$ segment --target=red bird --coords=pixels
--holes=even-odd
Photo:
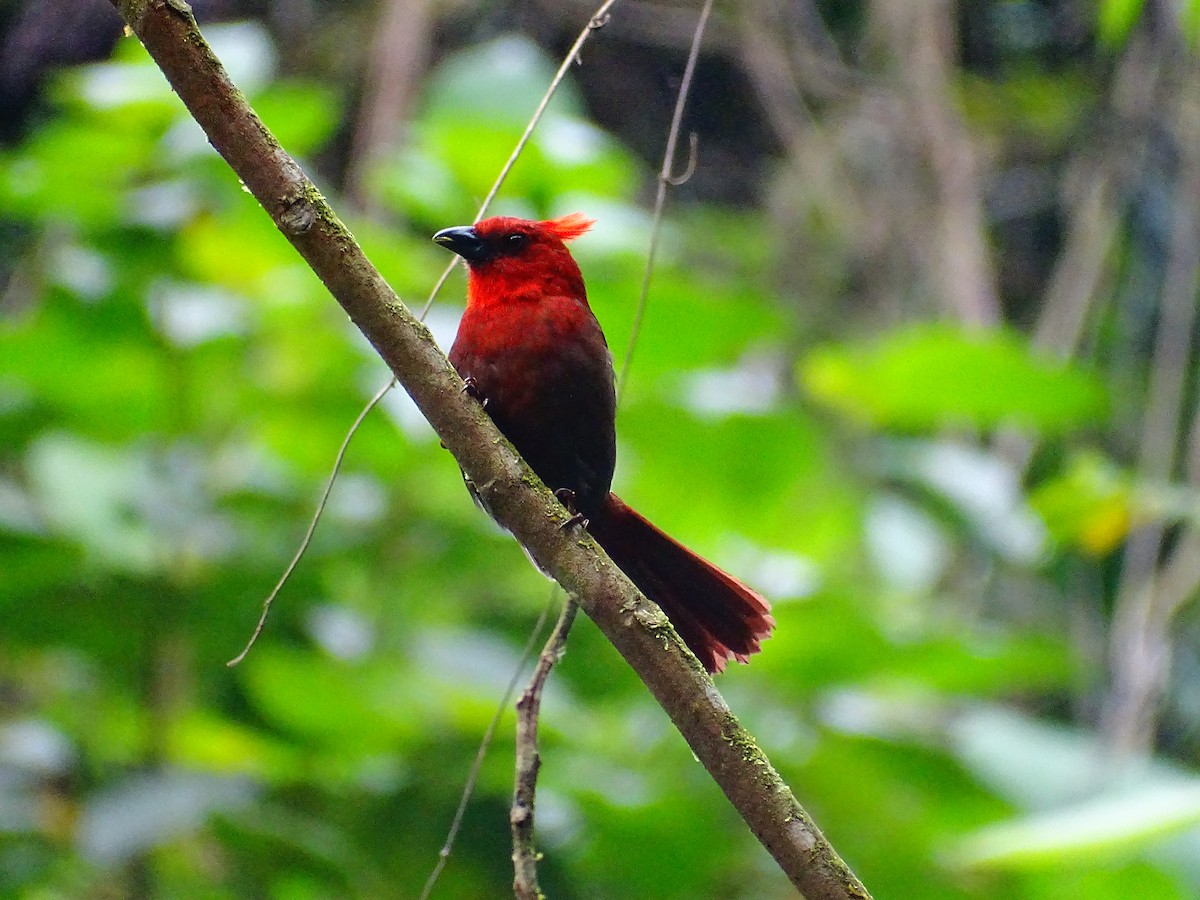
[[[464,258],[469,270],[467,306],[448,357],[500,429],[544,482],[586,518],[589,532],[640,590],[663,610],[685,642],[709,672],[721,672],[730,658],[746,663],[775,626],[767,599],[667,536],[610,492],[616,457],[616,400],[612,359],[599,323],[589,307],[581,271],[565,245],[588,230],[594,222],[578,213],[543,222],[501,216],[440,231],[432,239]]]

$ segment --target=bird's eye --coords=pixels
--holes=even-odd
[[[507,243],[510,250],[518,250],[525,246],[527,242],[527,236],[521,233],[512,233],[507,238]]]

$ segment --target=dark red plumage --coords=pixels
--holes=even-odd
[[[450,353],[451,362],[479,396],[499,428],[549,487],[573,492],[575,508],[589,520],[588,530],[640,590],[662,608],[686,643],[710,672],[721,672],[730,658],[745,662],[775,626],[764,597],[667,536],[610,492],[615,460],[615,395],[612,359],[600,327],[588,304],[582,274],[564,243],[584,233],[593,223],[578,213],[542,222],[506,217],[485,219],[474,226],[444,229],[433,239],[464,257],[469,267],[467,307]]]

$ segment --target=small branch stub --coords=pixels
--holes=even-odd
[[[556,626],[545,644],[529,683],[517,703],[516,756],[516,774],[513,803],[510,813],[510,823],[513,837],[514,893],[518,900],[538,900],[542,897],[537,876],[537,863],[542,857],[534,848],[533,837],[536,784],[541,761],[538,745],[538,721],[542,692],[551,670],[563,656],[567,638],[579,608],[575,600],[568,597]]]

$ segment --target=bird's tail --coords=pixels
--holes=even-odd
[[[621,501],[615,494],[609,494],[602,508],[593,514],[587,529],[636,586],[668,616],[677,632],[709,672],[722,672],[729,658],[748,663],[748,656],[760,649],[760,641],[768,637],[775,625],[767,599],[675,541]]]

